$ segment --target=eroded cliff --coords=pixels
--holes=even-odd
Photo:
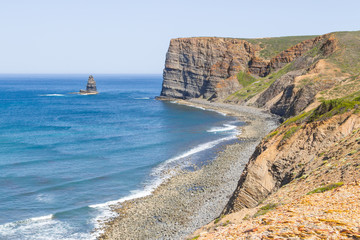
[[[348,46],[355,46],[360,43],[357,37],[358,32],[354,33],[333,33],[320,36],[271,38],[257,39],[239,39],[210,37],[192,38],[181,38],[171,40],[166,59],[161,96],[175,98],[203,98],[213,101],[219,101],[261,107],[285,118],[296,115],[310,106],[315,107],[319,104],[320,93],[335,88],[354,74],[348,69],[344,70],[343,66],[348,65],[354,59],[343,59],[344,55],[355,49]]]
[[[202,97],[207,99],[212,98],[221,98],[240,89],[241,87],[236,77],[238,72],[247,68],[249,61],[255,57],[256,47],[246,41],[237,39],[217,38],[181,38],[171,40],[166,59],[165,67],[163,75],[164,79],[162,89],[161,96],[180,98],[195,98]]]

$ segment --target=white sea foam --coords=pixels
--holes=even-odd
[[[53,218],[53,214],[49,214],[51,215],[47,215],[38,217],[34,217],[29,219],[31,221],[41,221],[48,220]]]
[[[145,189],[132,191],[130,195],[124,197],[117,200],[110,201],[103,203],[91,205],[89,207],[97,209],[101,212],[97,217],[93,219],[93,223],[98,230],[93,236],[99,236],[102,232],[101,227],[103,222],[118,215],[111,209],[112,205],[118,204],[128,200],[144,197],[149,195],[165,180],[171,177],[176,172],[172,171],[168,171],[168,165],[186,158],[197,153],[204,151],[213,147],[225,141],[233,140],[239,132],[235,130],[232,135],[216,140],[199,145],[175,157],[171,158],[167,160],[152,171],[151,175],[155,178],[155,179],[144,188]],[[236,127],[232,129],[236,129]]]
[[[149,97],[137,97],[139,98],[135,98],[133,99],[140,100],[147,100],[151,98]]]
[[[131,191],[131,194],[125,197],[119,199],[98,204],[89,205],[89,207],[94,208],[99,210],[101,212],[92,221],[95,226],[97,230],[92,236],[98,237],[103,231],[101,227],[103,223],[112,218],[118,216],[111,208],[111,206],[133,199],[145,197],[151,195],[154,190],[161,185],[161,183],[175,174],[175,172],[168,168],[172,163],[177,162],[181,163],[181,160],[184,160],[192,155],[193,155],[212,148],[221,143],[225,141],[229,141],[235,139],[240,132],[235,125],[225,124],[223,128],[213,128],[207,131],[210,132],[223,132],[228,131],[232,134],[226,137],[205,143],[199,145],[179,155],[169,159],[164,162],[154,169],[151,174],[154,178],[152,182],[146,185],[145,189],[139,190]],[[199,108],[203,110],[214,111],[220,114],[227,115],[220,112],[213,110],[195,106],[191,105],[191,107]],[[176,102],[173,103],[177,104]]]
[[[188,105],[188,106],[199,109],[204,110],[210,110],[203,107],[192,105]]]
[[[95,239],[95,237],[87,233],[77,233],[72,226],[64,222],[54,219],[54,215],[46,215],[13,222],[0,225],[0,239],[14,240],[16,239],[39,240],[55,240],[60,239],[65,240],[86,240]]]
[[[234,130],[237,128],[235,125],[226,124],[222,125],[225,127],[216,127],[212,128],[209,130],[206,131],[208,132],[214,133],[221,132],[226,132]]]
[[[145,197],[149,195],[162,183],[164,179],[156,178],[152,183],[148,185],[142,190],[137,190],[131,191],[131,194],[125,197],[121,198],[117,200],[110,201],[103,203],[91,205],[88,206],[99,210],[100,212],[92,221],[92,222],[97,230],[97,231],[93,233],[93,237],[97,238],[99,235],[103,233],[102,224],[104,222],[107,220],[117,216],[117,213],[112,210],[110,206],[121,203],[125,201],[138,198]]]
[[[36,196],[36,200],[40,202],[49,203],[53,201],[53,197],[47,194],[39,194]]]
[[[42,96],[55,97],[66,96],[63,94],[41,94],[37,96]]]

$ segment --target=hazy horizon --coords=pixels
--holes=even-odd
[[[164,66],[166,52],[171,38],[188,37],[213,37],[256,38],[307,35],[319,35],[336,31],[354,31],[359,30],[358,24],[360,17],[357,12],[360,6],[360,2],[345,0],[340,4],[334,0],[326,1],[322,0],[316,1],[304,0],[301,4],[281,0],[272,2],[261,0],[255,2],[227,0],[220,3],[213,1],[173,1],[157,0],[150,2],[144,0],[129,2],[110,0],[99,1],[91,0],[64,1],[57,0],[53,1],[37,0],[32,1],[17,0],[0,4],[0,26],[2,38],[0,38],[0,74],[161,74]]]

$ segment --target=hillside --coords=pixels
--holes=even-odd
[[[336,100],[327,100],[315,109],[299,116],[287,120],[279,127],[268,135],[257,147],[241,176],[238,186],[224,210],[223,215],[213,222],[197,231],[193,236],[202,236],[198,239],[226,239],[230,236],[240,238],[255,237],[287,239],[291,237],[295,239],[301,239],[305,237],[326,238],[330,236],[334,239],[358,239],[360,235],[358,220],[360,216],[359,202],[360,154],[360,130],[359,97]],[[347,186],[331,193],[321,193],[336,188],[344,184]]]
[[[183,99],[199,98],[211,101],[258,107],[282,117],[283,123],[262,140],[256,149],[242,173],[236,189],[219,218],[194,233],[191,238],[208,239],[226,239],[230,238],[247,239],[271,239],[299,239],[308,238],[359,239],[359,206],[353,204],[358,201],[360,154],[360,32],[337,32],[318,36],[308,36],[252,39],[196,38],[175,39],[171,41],[164,71],[162,97]]]
[[[319,36],[282,37],[276,38],[248,39],[218,38],[183,38],[171,40],[165,66],[163,88],[160,96],[174,98],[203,98],[214,101],[233,103],[254,106],[267,109],[273,113],[287,118],[318,106],[323,99],[331,99],[341,97],[359,90],[359,61],[360,32],[336,32]]]

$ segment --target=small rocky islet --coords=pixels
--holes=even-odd
[[[96,83],[93,76],[91,74],[88,79],[87,86],[86,85],[86,90],[80,90],[78,93],[78,94],[83,95],[93,95],[98,94],[97,87],[96,88]]]
[[[352,32],[336,32],[318,36],[304,36],[250,39],[218,38],[183,38],[171,40],[165,64],[163,85],[160,100],[175,100],[182,104],[208,108],[237,116],[248,124],[242,127],[240,142],[225,147],[214,161],[197,171],[180,173],[156,189],[152,195],[113,206],[120,215],[106,224],[104,233],[98,239],[321,239],[360,239],[359,185],[360,167],[360,31]],[[202,187],[200,192],[190,192],[184,191],[193,185]]]

